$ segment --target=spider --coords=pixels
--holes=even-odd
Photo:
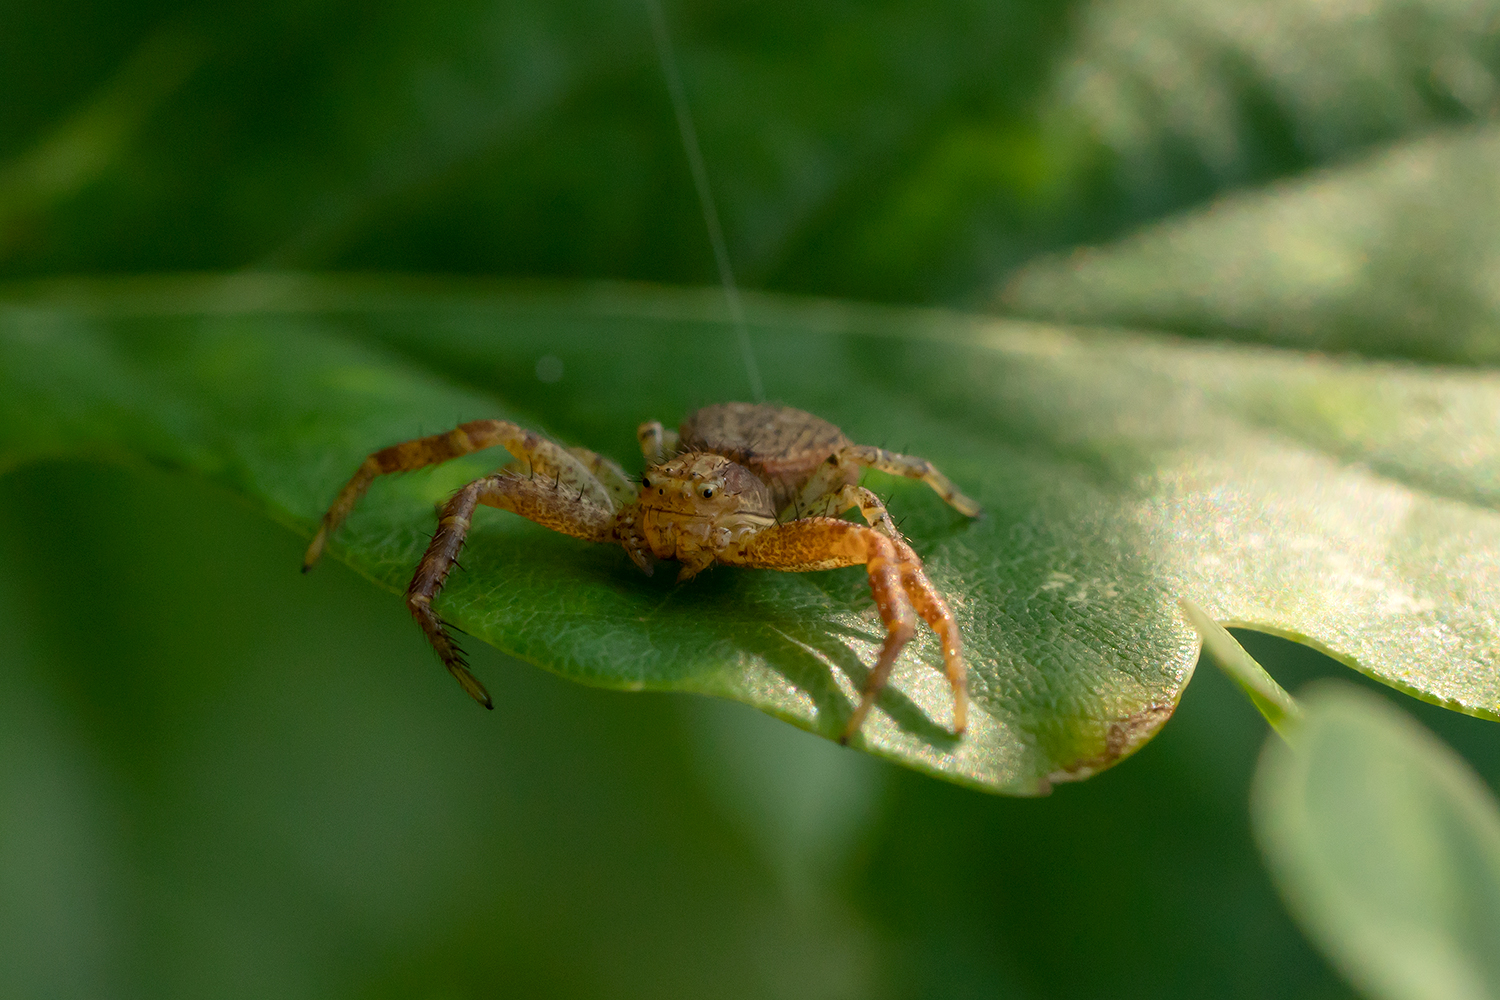
[[[966,678],[958,628],[947,605],[926,576],[921,561],[892,522],[881,500],[857,482],[864,467],[924,481],[950,505],[971,518],[981,511],[927,460],[852,443],[836,426],[807,412],[774,405],[726,403],[697,410],[674,433],[655,420],[640,425],[637,435],[648,467],[636,484],[610,459],[582,448],[568,448],[508,421],[487,419],[468,422],[446,433],[403,442],[370,454],[327,510],[304,558],[304,573],[318,560],[326,542],[377,476],[430,466],[499,444],[515,459],[495,473],[464,486],[441,509],[437,529],[405,594],[409,609],[446,666],[468,694],[487,707],[494,705],[432,604],[461,551],[478,503],[508,510],[558,532],[589,541],[619,544],[648,576],[658,560],[679,560],[678,581],[686,581],[714,563],[801,572],[864,564],[886,638],[840,741],[847,743],[861,727],[921,616],[940,638],[946,676],[952,690],[954,734],[962,735],[967,719]],[[856,506],[864,517],[864,525],[837,516]]]

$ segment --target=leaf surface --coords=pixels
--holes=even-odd
[[[1493,794],[1463,759],[1408,716],[1374,694],[1341,684],[1326,684],[1299,701],[1306,710],[1287,744],[1275,736],[1268,741],[1257,772],[1253,803],[1256,832],[1276,882],[1296,919],[1348,978],[1370,996],[1386,1000],[1490,997],[1500,991],[1500,809]]]
[[[1500,129],[1492,125],[1438,134],[1402,143],[1356,162],[1253,191],[1243,191],[1204,208],[1152,224],[1116,243],[1067,255],[1040,258],[1013,275],[1000,296],[1008,308],[1059,321],[1135,325],[1231,339],[1263,341],[1322,351],[1347,351],[1451,363],[1494,365],[1500,358],[1500,296],[1496,292],[1500,253]]]
[[[970,523],[921,486],[870,474],[953,606],[965,638],[975,713],[963,741],[948,736],[949,700],[932,635],[918,635],[863,733],[872,751],[953,780],[1010,794],[1034,794],[1109,766],[1142,745],[1170,715],[1197,659],[1197,639],[1176,608],[1186,596],[1217,619],[1305,638],[1391,684],[1474,715],[1499,716],[1500,584],[1496,446],[1487,431],[1500,416],[1500,387],[1490,375],[1305,356],[1296,352],[1074,330],[953,314],[759,297],[752,301],[752,336],[772,396],[835,421],[854,439],[927,456],[987,510]],[[0,467],[49,453],[141,458],[194,471],[239,493],[304,536],[368,451],[477,417],[504,416],[639,468],[633,428],[649,417],[673,424],[700,405],[746,396],[745,374],[716,294],[603,285],[552,291],[472,283],[252,276],[64,283],[9,288],[0,321]],[[613,688],[692,691],[739,699],[825,735],[838,735],[881,634],[859,569],[805,575],[719,569],[679,588],[667,573],[644,579],[620,551],[578,543],[501,512],[484,510],[439,606],[470,635],[575,680]],[[505,460],[500,452],[378,482],[330,547],[332,553],[391,591],[403,588],[432,528],[434,503]],[[286,586],[317,586],[291,568]]]

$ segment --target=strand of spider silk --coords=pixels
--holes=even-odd
[[[765,399],[764,390],[728,253],[727,246],[710,186],[706,169],[686,94],[678,69],[660,0],[644,0],[650,16],[657,50],[715,258],[731,318],[736,330],[742,357],[755,401],[761,404]]]

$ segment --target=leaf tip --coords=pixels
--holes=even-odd
[[[1177,701],[1151,703],[1125,717],[1111,720],[1104,731],[1103,748],[1097,753],[1077,759],[1051,772],[1041,781],[1044,795],[1053,783],[1082,781],[1110,767],[1129,756],[1154,737],[1175,711]]]

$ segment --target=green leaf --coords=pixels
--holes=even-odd
[[[1062,321],[1134,325],[1242,340],[1258,340],[1315,350],[1345,351],[1447,362],[1493,364],[1500,360],[1500,298],[1495,291],[1500,242],[1500,129],[1489,127],[1434,136],[1404,144],[1353,164],[1229,198],[1198,211],[1160,222],[1108,247],[1035,261],[1014,275],[1000,297],[1007,306],[1026,314]]]
[[[209,53],[207,64],[126,143],[100,148],[92,185],[55,191],[46,212],[30,216],[0,264],[7,275],[164,272],[245,266],[638,278],[683,282],[714,280],[716,273],[643,4],[608,0],[476,2],[374,6],[341,1],[285,9],[147,0],[82,18],[67,8],[0,11],[0,34],[12,43],[0,68],[7,113],[0,123],[0,161],[24,157],[78,131],[58,123],[91,116],[94,89],[115,76],[131,77],[129,53],[159,24],[191,23]],[[1054,172],[1029,120],[1058,41],[1066,36],[1069,6],[1037,0],[930,5],[909,0],[847,9],[778,0],[726,9],[664,4],[737,273],[749,285],[864,296],[966,291],[990,263],[972,252],[974,221],[997,195],[1006,205]]]
[[[0,163],[0,261],[9,256],[25,222],[32,222],[91,183],[110,168],[151,110],[189,77],[204,58],[202,41],[171,28],[158,31],[146,40],[113,78],[85,105],[56,126],[52,132],[16,160]]]
[[[1085,7],[1050,97],[1051,115],[1073,120],[1112,152],[1139,196],[1159,202],[1183,196],[1169,189],[1173,180],[1196,180],[1191,164],[1216,187],[1332,160],[1375,142],[1413,135],[1442,123],[1489,118],[1493,113],[1500,56],[1494,44],[1494,22],[1500,7],[1490,0],[1455,5],[1441,0],[1374,0],[1356,5],[1287,0],[1100,0]]]
[[[987,508],[985,518],[967,522],[923,488],[872,474],[960,619],[971,670],[975,720],[961,742],[947,736],[948,694],[929,633],[906,654],[864,735],[872,751],[953,780],[1014,794],[1033,794],[1112,765],[1151,737],[1171,713],[1195,662],[1198,640],[1176,611],[1184,595],[1216,618],[1306,638],[1392,684],[1475,715],[1500,715],[1494,563],[1476,554],[1500,550],[1500,521],[1482,501],[1497,480],[1493,454],[1479,446],[1500,414],[1500,389],[1483,378],[1273,351],[1100,334],[943,313],[758,298],[750,300],[754,344],[772,396],[832,419],[856,439],[926,455]],[[510,417],[565,441],[593,447],[636,468],[634,426],[654,416],[673,423],[702,404],[745,396],[746,378],[717,294],[596,286],[548,292],[480,283],[249,276],[13,286],[0,320],[0,467],[44,453],[137,457],[206,474],[305,535],[367,451],[481,416]],[[641,576],[621,552],[585,545],[500,512],[484,511],[440,607],[474,637],[578,681],[617,688],[692,691],[739,699],[825,735],[838,734],[879,636],[862,572],[799,574],[719,570],[683,586]],[[379,481],[330,549],[383,587],[402,589],[431,532],[434,504],[505,457],[479,454],[432,471]],[[1420,471],[1429,437],[1469,459],[1450,479],[1401,481],[1316,445],[1319,422],[1337,419]],[[1421,411],[1389,405],[1403,393],[1424,400]],[[318,585],[288,567],[288,588]]]
[[[1303,929],[1357,987],[1379,1000],[1478,1000],[1500,994],[1500,809],[1492,792],[1457,754],[1386,700],[1347,685],[1327,683],[1300,700],[1307,710],[1290,743],[1269,739],[1259,765],[1252,802],[1257,835],[1278,887]]]

